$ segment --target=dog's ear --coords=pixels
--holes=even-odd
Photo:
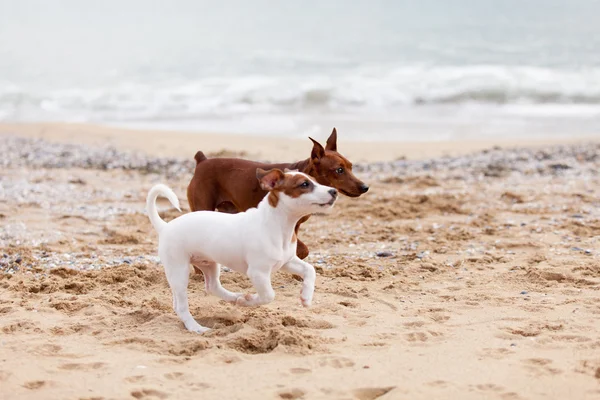
[[[337,131],[335,127],[334,127],[331,134],[327,140],[326,145],[326,150],[333,151],[337,151]]]
[[[309,138],[313,143],[313,148],[311,154],[311,159],[314,161],[318,162],[325,154],[325,150],[322,145],[313,139],[309,137]]]
[[[277,169],[273,169],[266,171],[258,167],[256,171],[256,176],[259,181],[261,188],[266,191],[270,191],[277,187],[284,179],[284,174],[281,170]]]

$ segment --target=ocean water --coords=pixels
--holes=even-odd
[[[357,140],[447,140],[524,137],[537,138],[600,134],[600,0],[305,0],[301,1],[235,0],[212,1],[194,0],[150,1],[0,0],[0,121],[53,121],[86,122],[131,127],[293,136],[326,135],[335,125],[343,136]]]

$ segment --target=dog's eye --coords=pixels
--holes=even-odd
[[[336,171],[336,173],[340,174],[344,173],[344,169],[340,167],[341,168],[337,168]]]
[[[305,181],[299,186],[303,188],[308,188],[309,186],[309,182],[307,181]]]

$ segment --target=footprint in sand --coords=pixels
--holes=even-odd
[[[187,357],[178,357],[176,358],[161,358],[156,361],[160,364],[167,365],[177,365],[182,364],[186,362]]]
[[[595,360],[580,360],[579,365],[575,370],[575,371],[580,373],[589,374],[600,380],[600,359]]]
[[[512,354],[515,354],[515,352],[510,350],[506,348],[484,348],[480,353],[483,357],[495,359],[502,359]]]
[[[203,382],[192,382],[187,384],[188,387],[192,388],[193,391],[197,391],[199,390],[211,388],[211,385],[208,384]]]
[[[62,347],[58,345],[52,344],[44,344],[34,348],[32,351],[34,354],[42,356],[47,356],[51,357],[56,356],[65,357],[66,355],[61,353],[62,351]]]
[[[485,391],[487,391],[500,392],[504,390],[504,388],[500,386],[496,385],[492,383],[487,383],[489,384],[480,384],[475,386],[478,390]]]
[[[426,334],[422,332],[410,332],[412,333],[407,333],[405,336],[408,341],[411,342],[425,342],[429,339],[428,338]]]
[[[405,327],[410,328],[416,328],[421,327],[425,325],[425,322],[423,321],[414,321],[410,322],[407,322],[403,324]]]
[[[334,325],[327,321],[321,320],[306,320],[297,318],[290,316],[284,316],[281,322],[283,326],[295,326],[300,328],[323,329],[330,329],[334,328]]]
[[[530,359],[524,360],[526,367],[536,374],[543,375],[556,375],[562,373],[563,371],[557,368],[551,366],[553,360],[541,358],[532,358]]]
[[[498,395],[500,399],[507,400],[519,400],[520,396],[514,392],[506,392],[504,387],[491,383],[487,383],[485,384],[481,384],[473,386],[469,386],[473,389],[473,388],[479,391],[486,392],[492,392]]]
[[[37,381],[33,381],[25,382],[22,386],[28,389],[33,390],[41,389],[43,387],[47,385],[47,382],[42,380],[35,380]]]
[[[149,400],[156,399],[166,399],[168,396],[168,394],[154,389],[139,389],[141,390],[136,390],[131,392],[131,396],[132,396],[137,399]]]
[[[439,332],[434,331],[430,331],[424,332],[419,331],[415,332],[412,332],[405,334],[406,341],[416,344],[428,342],[432,338],[437,338],[443,336],[443,334]]]
[[[129,383],[137,383],[142,382],[146,380],[146,377],[142,375],[135,375],[137,376],[132,376],[124,378],[125,381]]]
[[[363,343],[362,346],[369,347],[384,347],[388,345],[388,344],[384,342],[373,341],[371,342]]]
[[[384,340],[390,340],[395,338],[396,336],[397,338],[397,333],[393,332],[384,333],[386,332],[382,333],[379,333],[375,335],[378,338]]]
[[[188,381],[186,385],[196,391],[201,389],[205,389],[210,388],[209,384],[202,382],[196,382],[192,376],[188,374],[181,372],[173,372],[164,374],[164,376],[167,380],[183,382]]]
[[[6,314],[12,311],[12,307],[7,306],[5,307],[0,307],[0,314]]]
[[[106,366],[106,364],[102,362],[96,362],[92,363],[69,363],[60,365],[58,368],[66,370],[85,370],[83,371],[95,370],[100,369]]]
[[[181,372],[172,372],[164,375],[165,378],[169,380],[184,380],[185,378],[185,374]]]
[[[305,374],[310,373],[313,371],[310,369],[305,368],[301,368],[297,367],[299,368],[291,368],[290,371],[293,374]]]
[[[448,321],[450,318],[450,316],[442,313],[433,313],[429,315],[429,318],[435,322],[440,323],[442,323]]]
[[[390,387],[384,387],[364,388],[360,388],[353,391],[355,398],[359,400],[374,400],[386,394],[395,388],[395,385]]]
[[[41,333],[42,331],[37,324],[27,321],[18,321],[20,322],[13,323],[2,327],[1,329],[2,333],[7,334],[11,334],[25,332],[30,332]]]
[[[287,400],[291,400],[300,399],[304,398],[305,394],[303,390],[295,388],[296,389],[289,389],[282,391],[281,390],[278,394],[279,398]]]
[[[235,363],[240,362],[243,360],[242,358],[236,355],[231,355],[227,354],[229,355],[224,355],[220,357],[220,360],[225,363],[227,364],[231,364]]]
[[[355,362],[349,358],[332,356],[322,358],[319,362],[320,366],[329,366],[338,369],[345,368],[349,368],[355,366]]]

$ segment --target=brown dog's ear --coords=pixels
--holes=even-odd
[[[256,171],[256,176],[259,181],[261,188],[266,191],[270,191],[277,187],[281,182],[284,178],[284,174],[281,170],[277,169],[273,169],[266,171],[258,167]]]
[[[315,161],[317,161],[321,159],[325,154],[325,150],[322,145],[313,139],[309,137],[309,138],[313,143],[313,148],[311,154],[311,158]]]
[[[337,131],[335,127],[334,127],[331,134],[327,140],[326,145],[326,150],[333,151],[337,151]]]

